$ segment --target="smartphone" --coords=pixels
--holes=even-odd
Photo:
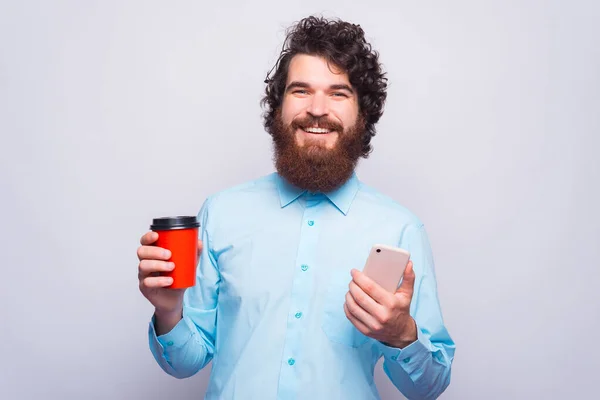
[[[410,253],[403,249],[391,246],[380,244],[375,244],[372,247],[363,270],[364,273],[386,290],[395,294],[406,267],[410,258]]]

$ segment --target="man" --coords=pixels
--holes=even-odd
[[[370,141],[383,110],[387,85],[376,54],[365,40],[360,25],[309,16],[291,29],[272,77],[266,79],[264,126],[273,139],[277,172],[210,196],[203,204],[198,216],[201,223],[201,252],[196,286],[185,291],[165,288],[172,280],[156,274],[173,268],[168,252],[153,245],[159,235],[150,231],[143,236],[138,250],[140,290],[156,309],[148,328],[151,351],[163,371],[177,378],[190,377],[212,360],[212,370],[206,399],[379,399],[373,376],[375,364],[383,356],[385,373],[402,393],[411,400],[436,398],[448,387],[455,346],[444,325],[438,299],[432,254],[423,224],[411,212],[359,181],[354,171],[360,157],[367,158],[371,150]],[[397,293],[387,292],[361,272],[371,246],[377,242],[410,250],[411,258]]]

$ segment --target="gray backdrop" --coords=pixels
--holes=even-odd
[[[374,142],[375,153],[359,167],[359,177],[411,208],[425,223],[432,239],[444,317],[457,346],[452,382],[443,399],[595,399],[600,361],[597,339],[600,327],[599,270],[599,162],[596,154],[600,147],[600,5],[594,1],[389,1],[385,2],[313,1],[264,1],[233,5],[227,2],[173,1],[0,1],[0,181],[1,187],[0,396],[4,399],[163,399],[201,399],[210,368],[187,380],[172,379],[159,369],[148,350],[146,331],[152,308],[138,291],[136,249],[153,216],[196,213],[208,193],[272,172],[270,139],[262,129],[259,104],[265,75],[277,58],[285,27],[309,13],[337,16],[360,23],[380,55],[390,78],[389,99]],[[379,369],[377,379],[383,399],[402,399]]]

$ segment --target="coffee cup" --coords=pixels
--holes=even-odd
[[[188,288],[194,286],[196,282],[196,270],[198,262],[198,233],[200,224],[195,216],[176,216],[172,217],[162,217],[153,219],[153,223],[150,227],[151,230],[158,233],[158,239],[155,243],[156,246],[170,250],[171,254],[169,261],[174,263],[175,267],[172,271],[166,272],[162,272],[160,276],[167,276],[173,278],[173,283],[167,288],[177,289]]]

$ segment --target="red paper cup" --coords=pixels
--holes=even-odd
[[[168,276],[173,278],[173,283],[167,288],[177,289],[186,288],[194,286],[196,282],[196,270],[198,262],[198,231],[200,225],[195,216],[178,216],[176,217],[163,217],[154,219],[150,229],[158,233],[159,237],[155,244],[156,246],[167,249],[171,251],[171,258],[168,260],[176,264],[173,271],[160,273],[163,276]]]

